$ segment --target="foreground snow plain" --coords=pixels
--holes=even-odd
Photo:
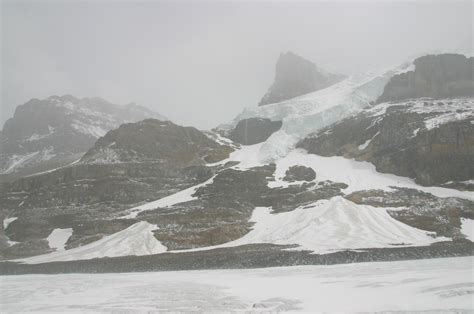
[[[62,312],[102,311],[108,312],[147,311],[199,312],[220,311],[252,312],[285,311],[326,312],[434,311],[439,312],[470,312],[474,310],[474,257],[458,257],[408,261],[363,263],[325,266],[304,266],[235,270],[219,270],[137,273],[105,274],[26,275],[0,277],[0,308],[2,312],[23,312],[27,311]]]

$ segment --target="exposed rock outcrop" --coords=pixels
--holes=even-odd
[[[443,54],[439,55],[431,55],[420,57],[414,61],[415,70],[400,74],[393,77],[385,87],[383,94],[378,98],[377,103],[389,101],[398,101],[413,98],[425,97],[440,98],[470,96],[474,96],[474,57],[468,58],[462,55],[456,54]]]
[[[282,125],[282,121],[271,121],[270,119],[260,118],[248,118],[238,122],[234,129],[230,130],[229,138],[233,140],[234,142],[245,145],[251,145],[263,142],[267,140],[272,134],[280,129]]]
[[[303,166],[297,165],[299,166],[292,166],[286,171],[285,176],[283,179],[290,182],[297,181],[313,181],[316,177],[316,172],[311,168]]]
[[[319,68],[313,63],[291,52],[281,53],[277,62],[275,72],[275,79],[272,85],[259,103],[259,106],[280,102],[286,100],[305,94],[325,88],[342,80],[344,76],[327,72]]]

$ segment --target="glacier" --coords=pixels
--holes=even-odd
[[[232,129],[240,120],[255,117],[265,118],[276,121],[282,121],[282,126],[280,130],[271,135],[269,139],[260,147],[259,159],[265,162],[272,162],[286,155],[296,144],[300,140],[309,134],[313,133],[335,122],[353,115],[370,106],[383,92],[385,86],[394,75],[414,69],[414,65],[409,62],[393,69],[381,71],[377,73],[371,72],[355,75],[324,89],[297,97],[283,102],[252,108],[247,108],[228,124],[219,126],[222,130]]]

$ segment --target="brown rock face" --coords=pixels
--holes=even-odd
[[[193,127],[185,127],[179,126],[169,121],[163,121],[152,119],[148,119],[137,123],[132,123],[121,125],[118,129],[111,131],[97,141],[93,148],[86,153],[81,160],[82,163],[109,163],[132,162],[165,162],[180,166],[185,166],[205,164],[204,158],[212,153],[213,161],[220,155],[223,160],[227,155],[217,153],[228,149],[224,148],[220,145],[209,138],[205,134]]]
[[[267,92],[263,97],[259,103],[260,106],[283,101],[327,87],[336,83],[342,80],[345,76],[329,73],[320,69],[313,63],[291,52],[281,54],[277,62],[275,78],[274,82]]]

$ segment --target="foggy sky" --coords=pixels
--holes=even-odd
[[[71,94],[78,97],[100,97],[118,104],[137,103],[153,109],[180,124],[209,128],[230,120],[245,107],[256,106],[273,79],[275,63],[279,53],[290,50],[329,70],[346,74],[400,64],[408,58],[427,52],[440,51],[472,51],[473,35],[472,26],[473,10],[471,1],[457,2],[354,2],[201,2],[173,2],[55,1],[3,1],[1,17],[2,34],[1,43],[1,69],[2,79],[0,125],[13,115],[15,107],[33,98],[45,98],[51,95]]]

